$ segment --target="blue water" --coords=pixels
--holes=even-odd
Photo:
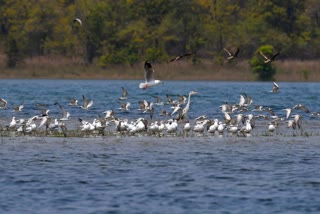
[[[320,83],[292,83],[282,82],[278,83],[280,87],[280,93],[271,93],[273,82],[216,82],[166,81],[161,85],[143,90],[138,88],[139,81],[119,81],[95,80],[0,80],[1,93],[0,97],[7,100],[9,108],[15,105],[24,104],[24,112],[18,113],[13,113],[10,111],[0,111],[0,118],[10,118],[14,115],[24,117],[33,116],[40,113],[35,103],[48,104],[52,118],[61,116],[61,110],[53,103],[58,102],[66,108],[71,114],[71,118],[76,118],[80,117],[89,118],[93,118],[107,110],[114,110],[118,118],[129,118],[148,117],[135,109],[139,109],[138,100],[145,100],[153,102],[157,101],[152,96],[159,96],[166,102],[166,94],[170,95],[174,100],[178,100],[178,95],[188,96],[190,91],[197,91],[199,94],[191,96],[191,104],[188,116],[192,119],[204,114],[211,118],[223,118],[219,106],[225,103],[234,104],[239,103],[239,99],[240,95],[245,93],[253,99],[253,105],[260,105],[271,107],[277,115],[284,117],[285,113],[282,109],[290,107],[300,103],[305,105],[313,112],[320,111]],[[82,104],[82,94],[89,100],[94,99],[94,104],[90,111],[84,111],[79,108],[71,108],[66,105],[69,103],[69,98],[75,98],[79,100],[79,104]],[[131,109],[130,113],[117,110],[120,106],[118,98],[121,96],[122,86],[128,90],[128,94]],[[160,107],[155,106],[155,119],[163,119],[158,115],[161,108],[170,112],[172,109],[168,106]]]
[[[295,136],[282,134],[272,136],[256,135],[247,138],[241,137],[226,137],[222,138],[205,135],[200,137],[153,137],[147,136],[75,138],[33,137],[1,137],[0,162],[0,213],[320,213],[320,172],[319,168],[320,152],[319,119],[299,111],[303,116],[304,130],[312,134]],[[250,82],[200,82],[170,81],[145,91],[138,89],[138,81],[107,81],[37,80],[0,80],[1,97],[7,100],[9,107],[23,103],[25,107],[24,112],[14,113],[9,110],[0,110],[1,125],[6,125],[13,115],[24,119],[39,113],[34,103],[48,103],[52,117],[59,116],[59,109],[53,104],[56,100],[69,110],[73,119],[69,123],[77,123],[76,118],[94,118],[103,111],[113,108],[119,118],[149,117],[135,110],[138,106],[137,100],[144,99],[154,101],[153,95],[158,95],[165,99],[165,94],[170,94],[174,99],[177,94],[187,95],[191,89],[200,93],[191,97],[190,120],[205,113],[210,118],[222,118],[218,106],[226,102],[233,104],[239,102],[239,94],[246,93],[252,97],[254,104],[272,107],[278,116],[284,116],[283,108],[290,107],[300,103],[305,105],[313,112],[319,111],[320,83],[278,83],[281,91],[277,94],[271,93],[272,83]],[[92,110],[86,111],[66,106],[70,97],[79,99],[80,104],[82,94],[95,102]],[[128,114],[118,110],[118,99],[121,95],[121,85],[128,89],[132,109]],[[282,130],[287,133],[284,124]],[[162,119],[156,114],[155,119]],[[164,106],[168,111],[170,106]]]

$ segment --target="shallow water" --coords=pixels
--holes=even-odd
[[[191,97],[191,103],[188,117],[192,119],[204,114],[211,118],[222,118],[221,112],[219,106],[225,103],[234,104],[238,103],[240,95],[245,93],[253,99],[253,105],[260,105],[271,107],[277,115],[284,117],[285,113],[282,109],[293,106],[300,103],[305,105],[313,112],[320,111],[320,94],[318,93],[320,89],[320,83],[292,83],[282,82],[278,83],[280,87],[279,93],[271,93],[273,82],[206,82],[200,81],[196,82],[188,81],[165,81],[163,84],[143,90],[138,88],[139,81],[93,80],[0,80],[1,90],[1,98],[8,100],[8,106],[12,109],[14,105],[24,104],[24,108],[23,112],[16,113],[9,111],[0,110],[0,118],[10,120],[12,116],[23,117],[30,117],[39,114],[39,108],[35,106],[36,103],[47,104],[50,110],[50,114],[53,118],[57,118],[61,116],[61,110],[53,103],[58,102],[70,112],[71,118],[76,119],[79,117],[86,118],[93,118],[105,111],[110,109],[115,111],[118,118],[128,118],[149,117],[148,114],[143,114],[137,110],[139,108],[138,101],[145,100],[155,102],[154,96],[159,96],[166,102],[166,94],[170,95],[174,100],[178,100],[178,95],[188,96],[189,92],[193,90],[200,93]],[[75,98],[79,100],[79,104],[82,104],[82,95],[85,95],[88,100],[94,99],[94,104],[89,111],[85,111],[77,107],[68,107],[69,98]],[[129,113],[118,110],[120,106],[119,102],[126,102],[118,100],[121,95],[121,88],[123,85],[128,91],[128,100],[131,104]],[[155,119],[163,119],[158,115],[161,108],[171,112],[170,105],[160,106],[155,106]]]
[[[0,213],[320,213],[320,173],[319,169],[320,145],[319,119],[297,110],[303,117],[303,130],[295,133],[285,127],[284,121],[278,132],[269,136],[266,132],[266,125],[268,121],[258,120],[257,127],[249,138],[231,136],[227,137],[211,136],[207,134],[184,137],[165,136],[161,137],[139,134],[135,136],[127,136],[68,138],[20,136],[22,137],[0,137],[0,189]],[[233,104],[239,102],[239,94],[246,93],[252,97],[256,105],[272,107],[277,115],[284,117],[285,113],[282,109],[301,103],[306,105],[312,113],[319,111],[320,83],[279,83],[281,91],[277,94],[271,93],[272,83],[250,82],[196,82],[170,81],[145,91],[138,89],[139,81],[106,81],[92,80],[88,81],[58,80],[0,80],[1,97],[7,100],[9,107],[22,103],[26,106],[23,112],[15,113],[8,110],[0,110],[0,124],[5,127],[10,121],[12,116],[27,118],[39,113],[39,109],[35,107],[35,103],[47,103],[52,117],[60,117],[60,109],[52,103],[57,101],[69,110],[72,118],[66,122],[68,128],[78,128],[77,118],[93,119],[106,110],[113,109],[118,117],[132,119],[149,116],[136,110],[138,106],[137,100],[155,101],[152,95],[161,96],[165,101],[165,95],[169,94],[176,99],[178,94],[187,95],[191,89],[200,93],[193,96],[189,114],[189,119],[205,114],[210,118],[223,119],[218,106],[226,102]],[[94,105],[89,112],[67,106],[68,98],[78,98],[81,105],[81,95],[94,100]],[[118,110],[118,99],[121,95],[121,85],[128,89],[132,109],[129,113]],[[161,107],[170,110],[170,106],[156,107],[155,119],[160,120],[159,111]],[[107,130],[115,130],[111,125]]]
[[[277,116],[284,118],[286,113],[283,108],[291,108],[298,104],[304,104],[312,112],[320,112],[320,83],[292,83],[282,82],[278,83],[280,87],[279,93],[271,93],[273,82],[224,82],[200,81],[196,82],[188,81],[165,81],[163,84],[143,90],[138,88],[139,81],[87,80],[0,80],[1,90],[1,97],[8,101],[9,110],[0,110],[0,126],[4,127],[8,125],[14,115],[18,119],[22,118],[26,119],[40,114],[40,108],[46,108],[50,110],[49,115],[53,118],[60,118],[62,113],[58,106],[53,104],[58,101],[71,114],[70,121],[65,122],[69,130],[73,130],[78,129],[81,123],[77,120],[80,118],[91,121],[99,116],[104,116],[103,112],[107,110],[113,110],[119,119],[127,118],[132,120],[141,117],[148,119],[150,123],[155,120],[167,120],[169,117],[163,117],[159,115],[161,109],[165,110],[171,114],[172,110],[171,105],[158,106],[154,104],[155,112],[151,122],[149,114],[136,110],[139,108],[138,101],[143,100],[154,102],[157,100],[152,96],[160,96],[166,103],[166,94],[170,95],[174,100],[178,100],[178,95],[188,96],[189,92],[193,90],[199,93],[192,96],[190,108],[187,118],[191,120],[201,115],[207,115],[209,119],[217,118],[222,121],[223,117],[219,106],[226,103],[233,104],[239,103],[240,94],[248,94],[253,100],[252,109],[255,105],[259,105],[272,108]],[[291,114],[301,114],[305,125],[303,131],[311,135],[319,135],[318,128],[320,124],[319,117],[312,117],[308,114],[300,110],[296,110]],[[78,107],[68,106],[70,98],[78,99],[81,106],[83,94],[87,99],[95,101],[89,112]],[[130,111],[123,111],[118,109],[120,106],[119,102],[127,102],[118,99],[121,95],[121,87],[125,87],[128,91],[128,100],[131,104]],[[259,135],[263,134],[267,128],[268,121],[259,119],[262,129],[259,133]],[[23,104],[25,109],[21,112],[10,112],[15,105]],[[284,120],[281,126],[282,128],[281,133],[287,133]],[[260,114],[271,115],[266,112],[254,112],[255,115]],[[37,107],[36,104],[45,104],[47,107]],[[114,125],[108,131],[114,131]]]
[[[97,138],[27,138],[4,138],[1,147],[0,182],[1,186],[0,209],[1,213],[285,213],[318,213],[320,209],[320,172],[317,167],[320,160],[320,137],[308,138],[304,137],[288,138],[274,136],[261,138],[155,138],[151,137]]]

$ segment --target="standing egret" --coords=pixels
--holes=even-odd
[[[199,92],[192,91],[189,93],[188,100],[188,101],[185,107],[182,111],[182,115],[181,118],[184,119],[186,115],[189,110],[191,101],[191,95],[197,94]]]

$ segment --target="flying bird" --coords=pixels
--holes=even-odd
[[[13,112],[21,112],[23,110],[24,106],[23,104],[22,104],[18,106],[14,106],[14,107],[12,111]]]
[[[273,87],[272,91],[273,93],[277,93],[279,91],[279,87],[277,83],[275,82],[273,83]]]
[[[292,109],[298,109],[302,110],[307,113],[310,113],[309,109],[305,106],[301,104],[299,104],[295,105]]]
[[[72,106],[78,106],[79,104],[78,105],[78,100],[76,99],[70,98],[69,100],[69,104],[67,105]]]
[[[110,118],[114,118],[114,111],[112,110],[108,110],[103,112],[105,115],[104,119],[105,118],[106,119]]]
[[[122,89],[122,93],[121,97],[119,97],[120,100],[124,100],[128,98],[127,95],[128,97],[128,93],[126,89],[127,88],[121,87]]]
[[[71,113],[67,112],[67,110],[61,105],[57,102],[55,102],[54,105],[58,105],[60,109],[62,112],[62,117],[58,120],[62,121],[69,120],[70,114]]]
[[[170,95],[166,94],[166,98],[167,100],[166,104],[173,104],[173,100]]]
[[[157,85],[161,83],[161,81],[159,80],[154,80],[154,78],[153,76],[154,70],[150,62],[146,61],[144,66],[145,76],[144,74],[145,80],[145,82],[139,84],[139,88],[144,89],[142,90],[146,90],[149,87]]]
[[[164,105],[164,102],[163,102],[161,97],[157,96],[153,96],[156,100],[155,104],[158,105]]]
[[[265,64],[272,62],[270,61],[274,61],[276,57],[280,54],[280,51],[278,51],[273,55],[271,57],[267,57],[265,54],[260,51],[259,50],[260,55],[265,59],[264,63],[267,63]]]
[[[90,106],[91,108],[93,104],[93,100],[90,100],[90,102],[86,99],[84,95],[82,95],[83,101],[83,105],[81,106],[80,107],[85,110],[89,110]]]
[[[193,54],[194,53],[185,53],[187,54],[180,55],[169,60],[169,62],[175,62],[187,56],[189,56]]]
[[[5,99],[1,98],[0,99],[0,109],[8,109],[7,105],[7,101]]]
[[[227,58],[227,60],[232,60],[238,57],[238,54],[240,50],[239,47],[238,47],[234,53],[233,53],[225,48],[224,47],[224,51],[229,55]]]
[[[129,111],[130,109],[129,108],[131,104],[130,102],[123,103],[119,102],[120,106],[118,109],[120,110]]]
[[[75,18],[74,17],[73,24],[77,23],[81,26],[82,26],[82,22],[81,19],[77,18]]]

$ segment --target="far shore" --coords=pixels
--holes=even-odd
[[[80,60],[73,58],[51,57],[38,57],[34,58],[26,59],[23,63],[18,65],[14,68],[6,68],[4,60],[0,60],[0,78],[3,79],[112,79],[117,80],[121,79],[130,80],[139,80],[144,78],[143,62],[132,65],[111,65],[103,67],[95,65],[87,65]],[[248,60],[239,59],[230,63],[225,61],[223,64],[218,64],[211,60],[206,59],[194,65],[191,61],[183,60],[171,63],[153,63],[155,73],[154,75],[156,79],[167,80],[191,80],[198,81],[202,80],[221,81],[256,81],[257,77],[251,70]],[[277,72],[273,81],[304,82],[315,82],[320,81],[320,61],[316,60],[279,60],[274,62]]]

